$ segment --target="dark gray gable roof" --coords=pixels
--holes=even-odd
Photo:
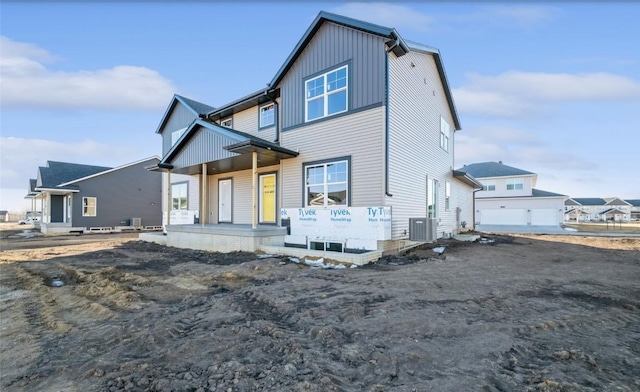
[[[640,207],[640,199],[625,199],[625,201],[635,207]]]
[[[280,95],[279,94],[268,89],[262,89],[217,108],[207,113],[207,117],[213,120],[217,118],[223,118],[231,116],[232,114],[249,108],[258,105],[268,102],[273,102]]]
[[[176,94],[176,99],[183,103],[187,108],[192,109],[195,113],[199,115],[203,115],[208,113],[215,109],[215,108],[205,104]]]
[[[535,197],[553,197],[562,196],[566,197],[568,195],[557,194],[559,193],[550,192],[538,189],[533,188],[532,191],[532,196]]]
[[[605,205],[606,203],[605,199],[599,198],[573,198],[571,199],[575,201],[581,205],[585,206],[594,205]]]
[[[613,198],[605,198],[606,204],[609,205],[628,205],[629,203],[624,200],[621,199],[616,197],[611,197]]]
[[[65,189],[75,189],[78,187],[58,187],[58,185],[105,171],[113,168],[107,167],[71,163],[52,161],[47,161],[47,167],[39,167],[39,177],[41,181],[37,188],[43,188],[52,189],[56,188]]]
[[[492,177],[500,177],[524,175],[534,175],[534,173],[513,167],[497,162],[484,162],[480,163],[477,163],[466,165],[457,170],[468,173],[478,179]]]
[[[273,98],[277,98],[273,90],[292,66],[323,23],[328,21],[336,24],[388,38],[387,43],[396,56],[402,56],[411,50],[429,54],[434,56],[437,67],[444,89],[454,122],[454,130],[460,130],[461,126],[440,53],[438,49],[412,41],[405,41],[394,28],[390,28],[332,13],[321,11],[316,17],[283,64],[266,88],[207,112],[207,117],[211,118],[228,116],[235,112],[269,101],[269,94]],[[156,130],[157,134],[164,123]]]
[[[328,21],[340,25],[362,31],[372,34],[388,38],[390,46],[397,41],[398,45],[395,46],[393,51],[398,57],[409,51],[409,48],[399,35],[395,29],[390,28],[335,14],[321,11],[316,17],[272,80],[269,86],[274,87],[278,84],[287,72],[292,66],[323,23]]]
[[[236,147],[248,142],[251,144],[277,151],[284,152],[297,155],[297,153],[280,146],[280,145],[257,137],[250,134],[227,128],[211,122],[200,119],[193,122],[175,144],[162,159],[158,166],[166,168],[169,163],[182,149],[188,145],[189,140],[193,138],[200,127],[204,128],[237,141],[238,142],[226,147]]]
[[[157,129],[156,128],[156,133],[160,133],[163,128],[168,120],[172,111],[176,104],[180,103],[193,113],[195,117],[201,117],[216,109],[210,106],[187,98],[179,95],[175,93],[171,101],[166,110]]]

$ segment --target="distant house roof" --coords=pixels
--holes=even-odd
[[[76,189],[72,186],[60,187],[60,184],[63,184],[79,178],[90,176],[113,168],[107,167],[71,163],[52,161],[47,161],[47,167],[39,167],[39,175],[35,190],[37,191],[43,189]]]
[[[536,175],[534,173],[506,165],[500,162],[484,162],[480,163],[477,163],[466,165],[457,170],[468,173],[477,179],[495,177],[500,177],[524,175]]]
[[[593,206],[601,205],[605,205],[606,201],[602,198],[572,198],[572,201],[573,200],[581,205],[586,206],[595,205]]]
[[[640,207],[640,199],[625,199],[625,201],[635,207]]]
[[[160,123],[156,130],[156,133],[160,133],[162,129],[166,124],[170,116],[171,112],[177,103],[181,103],[187,109],[194,114],[194,116],[198,118],[206,116],[206,114],[216,109],[210,106],[185,97],[184,97],[175,93],[162,118]]]
[[[553,197],[562,196],[569,197],[566,195],[564,195],[556,193],[533,188],[532,191],[532,196],[535,197]]]
[[[148,161],[153,160],[157,161],[156,163],[160,161],[160,157],[151,157],[133,162],[113,168],[105,170],[86,176],[77,178],[67,182],[59,184],[59,187],[63,187],[71,185],[75,183],[89,179],[97,176],[101,176],[121,169]]]

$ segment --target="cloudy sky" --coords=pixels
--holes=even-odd
[[[576,197],[605,197],[640,198],[640,23],[640,3],[571,2],[549,3],[525,2],[408,2],[373,3],[303,2],[209,2],[3,2],[0,23],[0,209],[19,210],[30,207],[24,199],[28,182],[48,160],[116,166],[161,154],[161,139],[154,132],[174,92],[213,106],[220,106],[266,86],[321,9],[396,28],[403,38],[440,48],[463,128],[456,136],[456,166],[485,161],[497,161],[539,174],[537,188]]]

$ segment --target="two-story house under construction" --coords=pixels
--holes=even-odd
[[[178,95],[174,96],[156,132],[162,136],[163,157],[156,170],[165,171],[163,204],[168,245],[224,251],[264,249],[268,246],[279,245],[319,252],[335,251],[350,254],[372,253],[375,258],[388,249],[396,249],[409,240],[431,240],[461,232],[463,222],[473,222],[473,190],[482,186],[466,173],[454,170],[454,138],[460,124],[439,51],[431,47],[405,40],[393,29],[321,11],[266,88],[222,106],[214,108]]]

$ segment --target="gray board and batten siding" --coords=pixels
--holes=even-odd
[[[281,89],[281,126],[283,131],[293,127],[304,125],[305,101],[305,87],[304,83],[308,78],[336,68],[340,64],[349,64],[348,76],[349,80],[348,95],[348,113],[356,110],[383,104],[385,95],[385,43],[387,39],[382,37],[327,22],[318,31],[289,70],[277,87]]]
[[[73,211],[72,226],[77,227],[110,227],[128,225],[131,218],[141,218],[142,226],[158,226],[162,224],[161,204],[162,194],[161,189],[162,181],[160,172],[148,171],[145,167],[157,162],[157,159],[145,161],[104,174],[91,177],[76,183],[82,191],[73,194],[72,207]],[[90,217],[83,216],[82,197],[96,197],[96,217]]]
[[[233,139],[224,136],[218,132],[213,131],[203,127],[199,126],[192,140],[182,149],[178,152],[171,162],[175,169],[178,169],[233,157],[239,154],[231,152],[224,149],[224,147],[238,142],[238,139]]]

